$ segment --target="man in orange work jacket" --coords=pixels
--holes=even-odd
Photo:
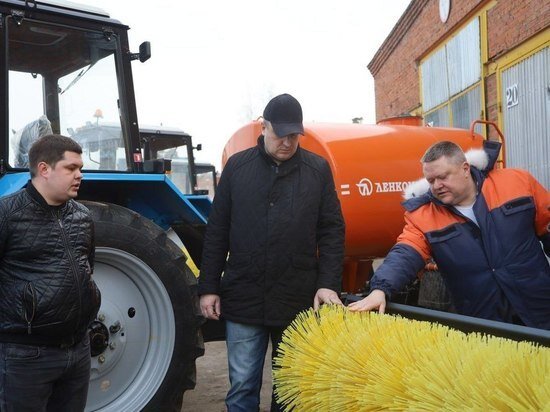
[[[371,293],[365,298],[348,306],[351,311],[363,311],[377,309],[383,314],[387,299],[413,280],[431,257],[436,261],[445,281],[455,308],[461,314],[550,330],[550,267],[545,254],[550,256],[550,193],[525,170],[513,169],[492,169],[500,151],[500,143],[485,141],[484,150],[477,154],[477,167],[470,164],[459,146],[451,142],[437,142],[429,148],[422,159],[425,187],[418,194],[419,186],[411,185],[408,198],[405,202],[405,227],[397,242],[371,280]]]

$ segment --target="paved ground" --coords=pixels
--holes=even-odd
[[[220,342],[209,342],[205,344],[205,355],[197,360],[196,364],[197,368],[197,384],[195,389],[185,393],[183,402],[182,411],[205,412],[221,412],[225,411],[224,401],[229,385],[227,370],[227,361],[225,341]],[[269,347],[264,369],[264,374],[262,387],[260,411],[264,412],[270,410],[271,394],[271,388],[272,382],[270,368],[270,361],[271,347]]]

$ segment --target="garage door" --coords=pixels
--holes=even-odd
[[[503,101],[502,105],[504,133],[506,140],[506,159],[508,167],[519,167],[529,170],[546,188],[550,188],[550,47],[546,47],[533,55],[502,71],[501,80]]]

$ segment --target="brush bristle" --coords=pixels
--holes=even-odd
[[[373,313],[352,313],[341,307],[324,306],[317,313],[312,310],[301,313],[285,332],[280,346],[273,373],[276,395],[285,410],[308,411],[430,410],[462,411],[467,410],[550,410],[550,349],[529,343],[473,334],[468,335],[441,325]]]

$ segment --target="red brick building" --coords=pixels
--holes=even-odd
[[[412,0],[409,6],[368,65],[375,82],[377,120],[406,114],[422,116],[425,125],[469,128],[471,120],[480,119],[496,122],[505,135],[508,165],[527,168],[548,187],[550,186],[550,0]],[[475,129],[495,139],[498,135],[490,128],[479,126]]]

